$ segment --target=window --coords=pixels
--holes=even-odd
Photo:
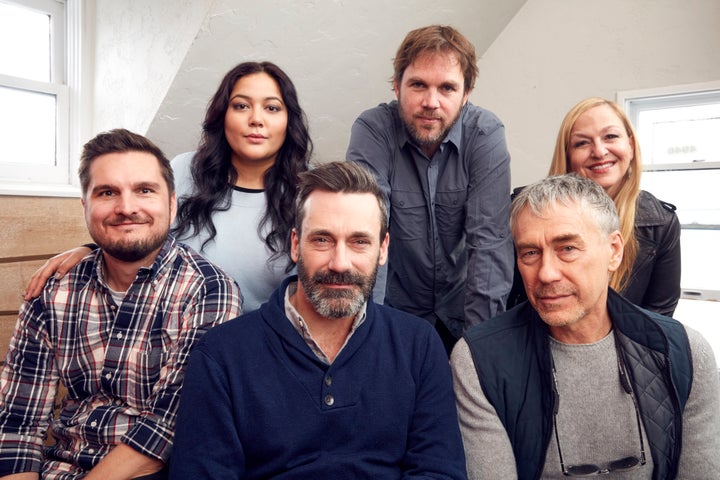
[[[78,58],[68,46],[76,44],[78,20],[70,12],[74,12],[80,0],[61,1],[57,0],[0,0],[0,113],[0,194],[55,195],[77,195],[76,174],[70,164],[70,138],[74,132],[71,120],[72,106],[71,95]]]
[[[720,147],[720,81],[706,84],[620,93],[617,102],[625,108],[636,130],[641,146],[643,165],[642,188],[663,200],[676,205],[681,227],[682,273],[681,281],[682,295],[675,317],[685,322],[702,322],[690,325],[703,332],[708,340],[716,343],[714,350],[720,354],[720,325],[711,327],[715,331],[708,331],[708,321],[720,319],[720,276],[717,271],[720,265],[713,250],[720,242]]]

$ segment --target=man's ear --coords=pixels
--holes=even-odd
[[[299,235],[294,227],[291,232],[291,250],[290,254],[293,262],[297,263],[299,258]]]
[[[386,263],[388,255],[389,238],[389,233],[386,233],[385,237],[380,246],[380,252],[378,260],[378,265],[382,266]]]
[[[609,238],[611,251],[611,255],[608,270],[612,272],[616,271],[619,267],[621,263],[623,257],[624,251],[624,242],[622,236],[620,232],[616,230],[612,233],[611,233]]]
[[[467,104],[469,97],[470,92],[471,94],[471,90],[469,90],[464,93],[462,105],[463,107]]]
[[[174,223],[176,217],[177,211],[177,203],[176,192],[173,192],[170,197],[170,225],[172,226]]]

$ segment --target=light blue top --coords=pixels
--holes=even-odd
[[[264,239],[267,229],[260,235],[257,228],[266,208],[266,198],[263,190],[252,190],[233,187],[231,209],[213,212],[212,218],[218,235],[201,250],[202,243],[210,236],[205,230],[199,235],[177,239],[199,252],[209,260],[222,268],[239,284],[243,298],[243,312],[249,312],[256,309],[265,302],[286,276],[287,257],[283,256],[270,262],[268,260],[272,253],[265,244]],[[192,193],[193,185],[190,168],[194,152],[187,152],[179,155],[172,160],[178,204],[182,203],[183,199]]]

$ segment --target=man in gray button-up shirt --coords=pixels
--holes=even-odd
[[[352,127],[347,159],[362,164],[376,175],[390,206],[389,232],[391,239],[385,292],[376,288],[376,301],[395,307],[420,316],[435,324],[449,351],[467,326],[481,322],[502,312],[512,281],[514,256],[508,226],[510,199],[510,160],[505,141],[504,126],[495,115],[467,102],[477,74],[476,56],[473,45],[452,27],[431,26],[410,31],[395,55],[393,85],[397,100],[363,112]]]

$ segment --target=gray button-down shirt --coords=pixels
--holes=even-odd
[[[504,311],[504,304],[512,282],[514,256],[509,227],[510,183],[510,158],[506,145],[503,125],[493,113],[468,103],[433,157],[429,158],[412,141],[399,116],[397,101],[365,111],[354,123],[346,158],[364,165],[375,174],[388,201],[390,244],[384,303],[435,322],[440,319],[457,338],[461,335],[465,327],[488,319]]]

